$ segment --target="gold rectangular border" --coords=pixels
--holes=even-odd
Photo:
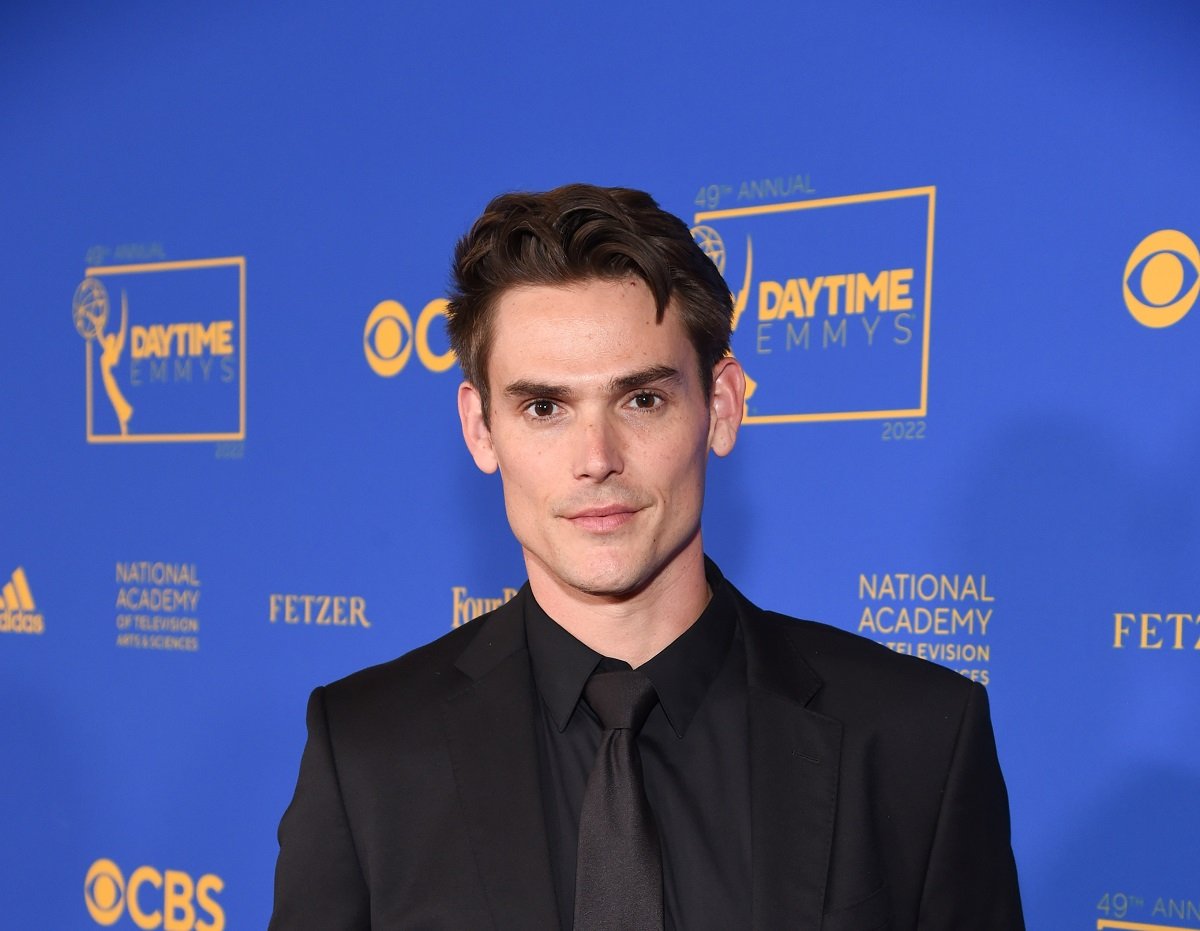
[[[1097,931],[1104,929],[1121,929],[1121,931],[1200,931],[1200,929],[1166,925],[1121,921],[1106,919],[1097,919]]]
[[[246,434],[246,259],[244,255],[218,258],[89,267],[85,269],[85,277],[109,274],[134,274],[163,271],[191,270],[205,268],[237,266],[239,274],[239,332],[240,336],[239,369],[239,430],[235,433],[168,433],[127,435],[111,434],[99,435],[94,433],[93,416],[93,384],[92,341],[88,339],[86,347],[86,430],[87,442],[93,444],[110,444],[172,442],[244,441]]]
[[[714,220],[781,213],[809,209],[914,197],[929,197],[928,212],[925,299],[920,395],[920,407],[911,409],[877,410],[774,415],[745,415],[743,424],[770,424],[894,419],[927,416],[929,371],[934,230],[935,224],[936,186],[924,186],[863,194],[699,212],[694,215],[694,224]]]

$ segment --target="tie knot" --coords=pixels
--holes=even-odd
[[[619,729],[629,729],[636,733],[640,730],[650,712],[659,701],[653,685],[645,675],[635,670],[621,670],[594,673],[589,679],[585,687],[586,699],[606,730]]]

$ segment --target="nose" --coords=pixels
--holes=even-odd
[[[581,419],[578,427],[579,434],[576,440],[576,451],[575,476],[579,478],[599,482],[611,475],[622,471],[623,465],[619,429],[601,414]]]

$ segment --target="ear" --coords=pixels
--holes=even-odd
[[[717,456],[725,456],[733,449],[743,416],[746,387],[745,375],[739,362],[732,356],[725,356],[714,365],[710,410],[709,447]]]
[[[457,401],[464,440],[470,453],[479,469],[488,475],[498,470],[498,462],[493,447],[491,434],[484,418],[481,397],[476,387],[466,381],[459,385]]]

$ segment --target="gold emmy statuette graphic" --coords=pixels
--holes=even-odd
[[[726,262],[726,254],[723,240],[718,231],[708,225],[698,225],[690,229],[694,240],[714,263],[720,273],[724,274]]]
[[[726,263],[726,248],[720,233],[711,226],[699,225],[692,228],[693,239],[715,264],[719,272],[724,275]],[[746,265],[742,289],[733,295],[734,305],[732,329],[736,330],[739,319],[744,311],[750,294],[753,264],[753,251],[751,238],[748,234],[746,248]]]
[[[123,289],[121,294],[122,311],[120,331],[114,334],[104,332],[109,306],[108,296],[103,284],[95,278],[87,278],[77,288],[73,302],[73,317],[76,329],[88,342],[95,341],[101,349],[100,365],[102,381],[119,423],[121,436],[128,435],[128,425],[133,413],[133,407],[122,394],[115,378],[114,371],[120,360],[125,344],[128,327],[127,295]]]
[[[724,275],[727,254],[724,242],[719,232],[711,226],[699,225],[691,229],[694,240],[715,264],[719,272]],[[733,310],[731,330],[736,331],[740,319],[747,305],[751,290],[753,263],[753,250],[751,237],[747,234],[746,251],[746,264],[742,288],[733,296]],[[749,401],[757,387],[757,382],[745,372],[746,382],[745,402]]]

